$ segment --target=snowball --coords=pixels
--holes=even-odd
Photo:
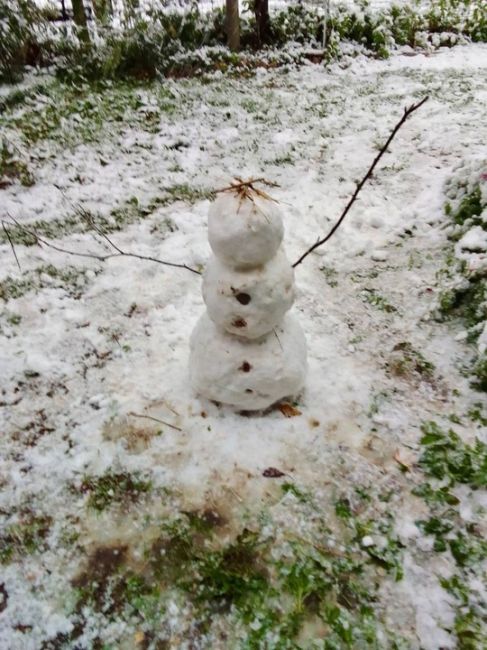
[[[251,341],[230,335],[216,326],[205,313],[199,320],[191,337],[191,350],[190,367],[192,383],[196,392],[209,399],[228,404],[241,409],[254,410],[266,408],[280,399],[296,394],[303,386],[306,370],[306,345],[304,336],[298,321],[290,314],[286,315],[282,322],[269,334],[260,339]]]
[[[239,197],[235,192],[222,192],[209,208],[208,233],[209,241],[215,255],[228,264],[235,267],[246,268],[265,264],[273,257],[281,243],[283,236],[283,224],[279,208],[274,201],[264,199],[252,193],[252,199]]]
[[[203,282],[203,296],[210,318],[218,325],[229,332],[247,338],[254,339],[268,333],[279,323],[294,302],[294,271],[282,249],[264,266],[246,270],[237,270],[230,268],[214,256],[210,259],[205,272]]]

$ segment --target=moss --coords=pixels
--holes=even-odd
[[[108,472],[100,477],[85,477],[80,488],[81,492],[89,494],[87,505],[100,513],[114,504],[123,505],[128,505],[135,502],[143,495],[151,491],[152,487],[152,482],[143,479],[137,474]]]
[[[50,517],[42,515],[36,515],[32,512],[28,512],[23,514],[17,523],[6,526],[4,530],[0,535],[0,562],[6,563],[12,560],[16,555],[20,556],[33,554],[38,551],[42,551],[46,549],[46,538],[50,530],[52,520]]]
[[[458,209],[453,212],[452,216],[455,223],[459,225],[465,225],[475,217],[480,215],[482,211],[481,196],[480,186],[477,185],[472,192],[464,196],[460,203]]]

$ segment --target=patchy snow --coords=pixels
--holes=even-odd
[[[53,519],[48,541],[55,549],[4,567],[2,580],[8,593],[8,605],[0,615],[0,646],[13,650],[40,647],[43,640],[64,632],[71,626],[64,602],[67,582],[79,568],[70,551],[56,542],[70,525],[78,525],[87,544],[129,528],[137,535],[137,516],[119,523],[86,520],[84,497],[71,489],[85,477],[113,468],[150,474],[154,487],[177,489],[189,510],[213,502],[233,513],[256,508],[272,495],[262,470],[273,466],[309,487],[342,486],[339,475],[388,479],[399,474],[395,454],[417,452],[421,421],[465,414],[480,399],[461,372],[468,349],[455,328],[432,319],[439,290],[435,273],[442,267],[446,245],[443,186],[453,167],[465,158],[483,156],[486,137],[487,46],[472,45],[378,62],[360,57],[350,63],[263,71],[251,80],[211,76],[204,80],[166,81],[161,85],[173,109],[162,110],[159,89],[139,89],[140,105],[126,122],[107,119],[90,143],[53,137],[28,146],[14,126],[4,125],[5,136],[16,145],[35,177],[32,188],[14,184],[1,190],[2,212],[27,225],[37,221],[68,224],[55,243],[66,250],[113,252],[107,240],[80,227],[79,206],[114,221],[112,212],[136,196],[139,206],[151,206],[142,219],[129,221],[109,237],[120,249],[198,268],[211,256],[206,236],[208,200],[150,203],[185,183],[192,191],[222,188],[232,176],[263,176],[281,185],[270,193],[280,202],[285,222],[285,247],[292,261],[329,229],[405,107],[428,94],[431,99],[405,124],[335,238],[295,269],[299,292],[295,309],[308,341],[309,372],[298,415],[287,419],[279,410],[249,418],[194,396],[189,383],[188,359],[190,334],[203,309],[200,278],[188,271],[118,256],[103,263],[42,247],[16,245],[20,272],[7,242],[2,243],[0,281],[30,282],[22,296],[11,295],[1,310],[1,408],[0,507],[7,524],[18,522],[27,508]],[[422,536],[416,554],[409,548],[405,578],[391,589],[386,614],[409,636],[410,648],[453,648],[451,601],[436,579],[443,569],[430,562]],[[408,342],[435,366],[431,377],[394,372],[396,346]],[[130,448],[129,425],[150,424],[133,413],[170,423],[139,447]],[[415,510],[421,507],[405,498],[409,510],[398,527],[408,544],[416,544]],[[150,106],[159,106],[154,129],[145,128],[139,115]],[[106,630],[106,642],[126,634],[113,623]],[[466,418],[455,429],[466,438],[472,435],[472,425]],[[70,277],[54,275],[47,265],[70,270]],[[73,117],[62,128],[73,139]]]

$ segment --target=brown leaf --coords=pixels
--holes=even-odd
[[[288,403],[282,403],[280,404],[279,404],[278,408],[284,416],[289,418],[301,415],[301,411],[300,411],[295,407],[292,405]]]
[[[144,632],[140,631],[136,631],[134,635],[134,641],[136,645],[139,645],[143,643],[145,639],[145,635]]]
[[[279,478],[285,475],[285,473],[276,468],[273,467],[269,467],[264,470],[262,474],[264,477],[271,478]]]
[[[402,471],[411,471],[411,466],[405,461],[401,459],[399,454],[399,450],[396,450],[393,457],[396,462],[400,465]]]

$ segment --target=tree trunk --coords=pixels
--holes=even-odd
[[[271,42],[271,27],[269,11],[269,5],[268,0],[254,0],[254,9],[256,24],[256,32],[257,46],[260,47]]]
[[[72,4],[73,14],[74,21],[78,28],[78,34],[81,42],[86,45],[90,45],[90,38],[87,24],[87,20],[83,2],[83,0],[72,0]]]
[[[227,41],[228,47],[233,51],[238,51],[240,48],[240,34],[239,11],[238,0],[226,0],[226,14],[225,18]]]

